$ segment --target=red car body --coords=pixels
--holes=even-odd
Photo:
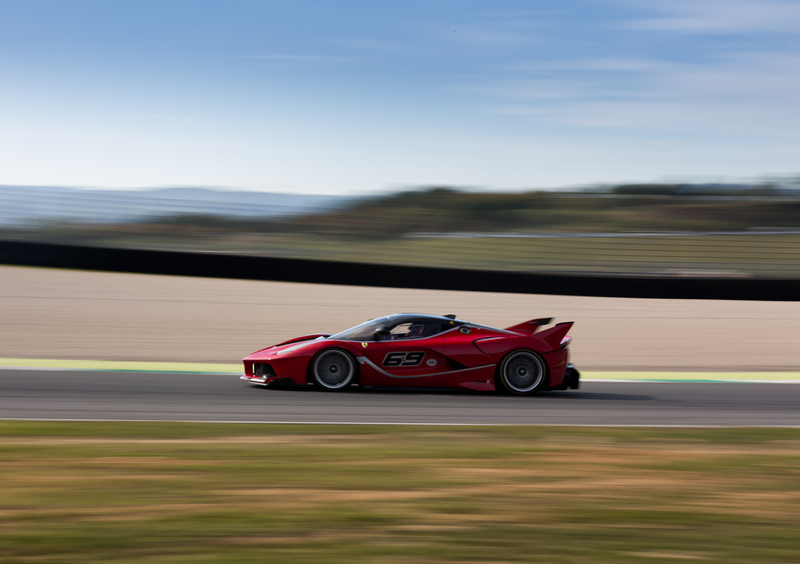
[[[464,389],[480,391],[505,391],[521,395],[532,394],[541,390],[579,388],[579,374],[568,361],[568,348],[571,338],[566,335],[573,323],[569,322],[542,329],[551,319],[535,319],[502,330],[457,319],[453,316],[440,316],[421,314],[396,314],[372,320],[335,335],[317,334],[302,336],[261,350],[244,358],[244,380],[259,386],[287,383],[303,386],[312,385],[328,391],[340,390],[354,384],[364,387],[425,387]]]

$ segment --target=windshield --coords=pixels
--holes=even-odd
[[[379,327],[386,327],[392,325],[390,317],[383,317],[368,321],[329,337],[332,340],[357,341],[365,341],[372,340],[374,335]]]

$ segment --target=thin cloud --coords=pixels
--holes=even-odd
[[[502,24],[482,26],[468,25],[455,23],[451,24],[424,25],[424,29],[438,40],[446,40],[480,46],[501,46],[532,44],[541,42],[540,38],[532,33],[521,33],[518,25],[510,25]]]
[[[346,62],[352,60],[348,58],[327,56],[311,55],[285,54],[257,54],[238,57],[242,59],[261,60],[284,61],[313,62]]]
[[[392,41],[373,39],[340,39],[335,42],[344,47],[373,52],[402,53],[411,53],[428,52],[419,47],[409,44],[396,41]]]
[[[554,80],[516,80],[504,81],[489,85],[485,85],[460,89],[461,91],[474,93],[507,100],[529,100],[547,101],[573,99],[582,98],[585,88],[578,88],[574,82],[552,79]]]
[[[800,57],[779,56],[769,53],[751,53],[732,58],[723,65],[706,66],[698,64],[674,65],[668,72],[658,72],[642,76],[635,86],[628,82],[621,86],[616,80],[600,81],[581,76],[537,81],[505,81],[486,87],[480,92],[497,100],[488,104],[487,112],[497,115],[526,117],[538,123],[572,128],[581,128],[692,134],[796,136],[795,132],[800,125],[800,116],[795,109],[800,90]]]
[[[507,64],[502,66],[500,70],[517,71],[596,71],[619,72],[632,72],[630,73],[659,71],[671,68],[673,64],[660,61],[643,59],[604,58],[586,59],[564,60],[529,62]]]
[[[667,2],[657,1],[647,4],[647,8],[660,11],[664,15],[630,20],[622,24],[623,28],[635,30],[687,33],[747,33],[776,32],[780,31],[795,33],[800,26],[800,3],[794,1],[772,0],[695,0],[691,1],[671,0]]]

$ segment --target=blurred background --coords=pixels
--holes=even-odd
[[[371,287],[0,266],[0,562],[266,562],[321,563],[542,562],[800,562],[800,438],[798,412],[800,302],[708,299],[643,299],[432,290]],[[665,285],[693,285],[693,276],[744,286],[791,287],[800,274],[800,6],[797,0],[303,0],[0,0],[0,242],[25,241],[514,271],[673,277]],[[400,311],[428,311],[504,328],[538,316],[574,322],[570,353],[586,384],[581,389],[522,398],[461,394],[362,391],[334,397],[309,391],[256,390],[236,379],[244,355],[297,335],[339,331],[369,318]],[[469,426],[340,425],[336,421],[463,422]],[[330,425],[233,425],[198,421],[328,421]]]
[[[504,270],[735,277],[796,277],[800,272],[800,114],[795,105],[800,93],[800,5],[790,1],[676,2],[586,1],[563,2],[385,2],[176,2],[6,1],[0,30],[0,238],[107,246],[207,251]]]
[[[392,264],[431,265],[530,272],[586,273],[721,277],[800,277],[800,181],[790,179],[756,184],[669,184],[625,185],[568,191],[492,192],[436,187],[372,196],[321,196],[182,188],[154,190],[81,190],[47,187],[0,186],[0,238],[96,246],[239,253]]]

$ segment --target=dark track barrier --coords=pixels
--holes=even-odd
[[[89,247],[10,241],[0,241],[0,264],[11,265],[150,274],[364,286],[534,294],[636,298],[702,299],[781,301],[800,301],[800,281],[791,279],[663,277],[574,275],[509,272],[356,263],[240,255]]]

